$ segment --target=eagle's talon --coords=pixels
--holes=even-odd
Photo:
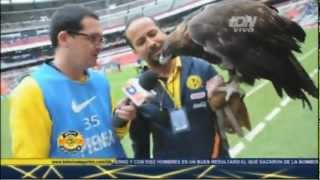
[[[228,101],[229,101],[231,97],[234,93],[238,93],[241,97],[244,93],[244,92],[241,88],[240,90],[240,86],[239,84],[236,80],[232,80],[232,81],[224,86],[224,88],[223,88],[226,93],[225,100]]]

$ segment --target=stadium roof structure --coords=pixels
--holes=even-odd
[[[29,3],[33,3],[46,2],[59,1],[57,0],[1,0],[1,4],[18,4],[22,3],[24,4]]]

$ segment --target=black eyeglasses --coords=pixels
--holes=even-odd
[[[70,34],[75,35],[80,35],[86,37],[91,43],[96,44],[104,44],[106,41],[104,37],[100,35],[96,34],[88,34],[79,32],[71,31],[66,31]]]

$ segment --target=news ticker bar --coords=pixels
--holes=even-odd
[[[99,165],[289,165],[287,166],[294,165],[296,166],[301,165],[312,165],[319,164],[318,159],[222,159],[214,160],[216,159],[204,160],[196,160],[192,159],[186,160],[171,160],[149,159],[142,159],[144,160],[138,159],[68,159],[70,158],[62,159],[57,159],[1,159],[1,165],[90,165],[94,164]]]
[[[1,165],[90,165],[94,164],[101,165],[110,165],[116,163],[117,160],[115,159],[73,159],[65,158],[67,159],[62,159],[58,158],[60,159],[2,159],[1,161]]]

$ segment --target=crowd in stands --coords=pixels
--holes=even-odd
[[[44,41],[48,41],[48,33],[41,34],[37,33],[40,29],[47,29],[49,19],[47,15],[52,11],[53,11],[57,8],[49,8],[46,16],[44,13],[46,13],[40,9],[33,12],[31,11],[26,11],[34,14],[30,16],[23,11],[14,13],[12,12],[1,12],[1,19],[3,20],[1,24],[1,47],[4,48],[15,46],[22,44],[39,42]],[[118,6],[112,9],[108,9],[96,10],[99,12],[101,21],[105,30],[125,25],[125,24],[130,17],[135,16],[140,14],[144,14],[149,16],[153,16],[168,12],[174,9],[186,4],[195,2],[200,0],[162,0],[161,3],[156,0],[141,0],[139,1],[133,1],[136,3],[130,3]],[[15,22],[15,20],[10,20],[10,23],[5,23],[11,18],[23,19],[23,17],[34,17],[41,18],[31,21],[25,21]],[[24,35],[12,37],[11,34],[16,34],[16,32],[26,32],[27,36]]]
[[[110,3],[115,4],[118,6],[129,3],[132,0],[79,0],[57,1],[43,1],[39,2],[38,0],[34,0],[33,2],[25,3],[21,2],[17,4],[13,2],[11,3],[1,3],[1,19],[2,23],[11,23],[29,21],[39,21],[43,20],[43,17],[51,17],[52,13],[58,8],[63,5],[67,3],[74,3],[81,4],[84,6],[97,11],[100,10],[106,9]]]
[[[32,44],[42,42],[48,42],[48,29],[44,28],[45,29],[35,29],[17,32],[9,33],[5,33],[1,35],[1,47],[4,48],[16,47],[21,45]],[[51,57],[53,53],[50,46],[49,45],[45,46],[41,46],[37,48],[34,48],[22,51],[12,51],[1,53],[1,59],[5,64],[10,63],[29,60],[41,59],[45,57]],[[126,46],[126,43],[122,35],[122,31],[118,32],[112,33],[105,35],[107,40],[108,38],[107,44],[104,45],[103,50],[104,51],[112,50]],[[179,22],[180,22],[183,16],[189,13],[188,11],[182,13],[178,16],[174,16],[164,19],[160,21],[161,25],[164,29],[164,30],[168,32],[173,29],[172,27]],[[181,6],[181,1],[177,0],[177,5]],[[143,0],[139,3],[149,1],[151,0]],[[152,3],[159,3],[156,1],[152,1]]]

